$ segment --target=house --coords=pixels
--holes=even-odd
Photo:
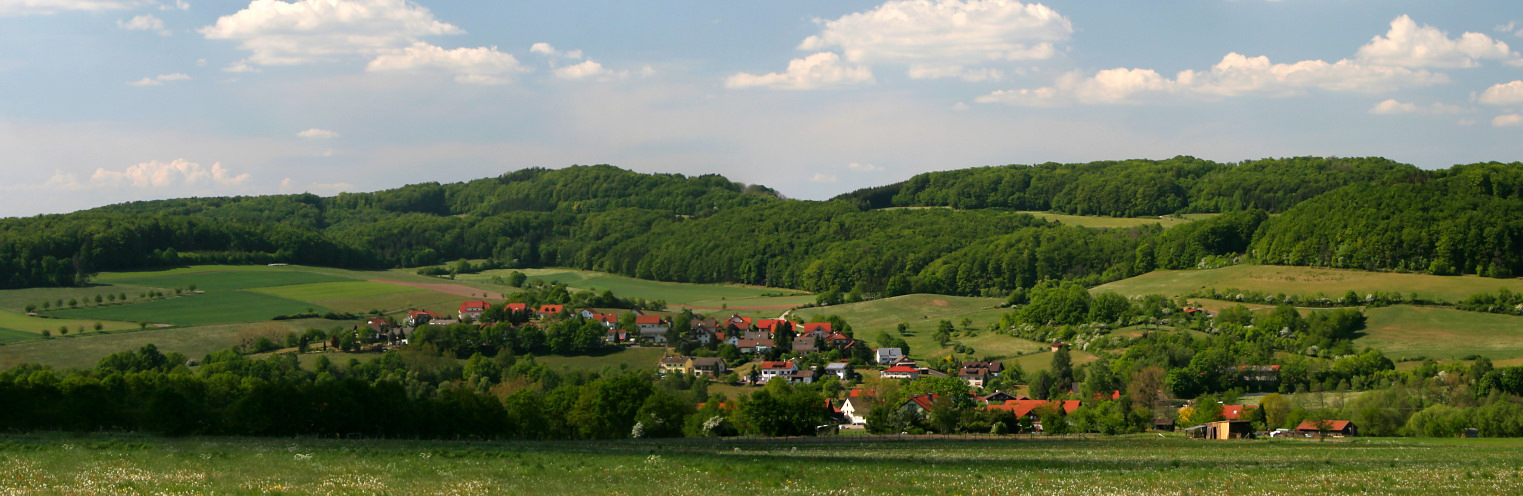
[[[1357,436],[1357,428],[1353,422],[1345,420],[1331,420],[1317,421],[1307,420],[1298,425],[1296,431],[1309,435],[1316,435],[1320,434],[1319,424],[1323,424],[1327,429],[1328,434],[1337,437],[1350,437]]]
[[[721,324],[726,331],[748,331],[752,329],[752,319],[748,317],[741,317],[737,315],[733,315]]]
[[[813,383],[814,371],[806,369],[799,370],[788,376],[790,384],[806,384]]]
[[[719,333],[720,329],[718,325],[718,321],[711,319],[693,319],[690,323],[693,338],[696,342],[706,345],[714,341]]]
[[[485,311],[490,308],[490,303],[483,301],[468,301],[461,303],[459,309],[459,320],[464,321],[468,318],[478,320]]]
[[[836,375],[841,380],[846,380],[850,369],[847,360],[843,360],[826,364],[824,368],[825,373]]]
[[[1253,430],[1250,422],[1237,420],[1223,420],[1221,421],[1209,422],[1201,425],[1185,429],[1188,435],[1193,438],[1199,438],[1217,440],[1253,438]]]
[[[880,377],[884,379],[906,379],[913,380],[919,378],[920,374],[920,369],[914,367],[903,365],[897,365],[884,370],[880,373]]]
[[[792,325],[788,321],[781,319],[764,319],[756,322],[755,326],[758,330],[763,331],[769,334],[773,334]]]
[[[721,359],[716,357],[700,357],[692,359],[692,372],[698,374],[710,377],[718,377],[726,373],[727,369],[725,362]]]
[[[804,354],[817,352],[818,350],[813,339],[809,339],[804,336],[795,337],[791,344],[792,351],[799,354]]]
[[[1255,408],[1253,405],[1223,405],[1222,408],[1223,419],[1231,421],[1234,420],[1246,420],[1245,415]]]
[[[576,315],[579,317],[585,319],[593,319],[595,315],[600,314],[593,309],[587,308],[577,310]]]
[[[825,338],[834,333],[830,323],[827,322],[823,323],[808,323],[802,324],[797,335],[802,336],[807,335],[813,338]]]
[[[759,371],[760,375],[758,383],[765,383],[773,378],[780,377],[788,377],[794,375],[798,370],[797,366],[793,362],[783,361],[764,361],[759,366]]]
[[[386,332],[395,325],[388,319],[384,317],[375,317],[367,319],[366,326],[370,328],[374,333],[379,334]]]
[[[628,340],[627,331],[616,327],[607,329],[605,340],[610,343],[616,343],[626,341]]]
[[[825,338],[832,346],[843,349],[849,347],[854,341],[852,338],[841,333],[837,332],[834,332]]]
[[[543,319],[556,315],[564,311],[564,305],[541,305],[537,310],[538,318]]]
[[[415,327],[427,324],[433,321],[444,320],[445,316],[438,313],[425,310],[413,310],[408,312],[407,316],[404,322],[407,327]]]
[[[662,357],[658,363],[658,372],[664,375],[670,373],[680,373],[685,375],[693,373],[693,361],[690,357]]]
[[[959,372],[959,378],[968,383],[971,387],[982,388],[988,379],[998,376],[1003,369],[1003,363],[996,361],[974,361],[964,363]]]
[[[841,413],[850,424],[857,425],[865,425],[866,421],[866,417],[869,412],[871,407],[869,402],[864,397],[850,397],[845,400],[840,409]]]
[[[986,404],[992,404],[995,402],[1007,402],[1023,398],[1002,391],[996,390],[995,392],[979,397],[975,397],[975,399]]]
[[[741,339],[735,344],[741,353],[762,353],[775,347],[773,339]]]
[[[900,358],[904,356],[901,348],[878,348],[875,350],[877,363],[883,365],[890,365]]]
[[[1007,411],[1018,417],[1026,419],[1039,429],[1041,423],[1039,409],[1054,403],[1046,400],[1017,399],[1000,405],[989,405],[985,408],[990,411]],[[1073,413],[1082,403],[1078,400],[1064,400],[1056,404],[1061,408],[1065,415]]]
[[[642,338],[649,338],[658,343],[663,343],[667,341],[666,334],[669,329],[670,325],[658,315],[635,315],[635,323]]]
[[[612,313],[594,313],[591,319],[599,322],[607,329],[613,329],[617,328],[619,315]]]
[[[929,413],[933,408],[935,402],[939,399],[939,395],[935,394],[923,394],[909,397],[901,408],[903,410],[908,410],[923,414]]]
[[[526,303],[507,303],[505,306],[506,311],[510,313],[523,314],[527,314],[529,310]]]

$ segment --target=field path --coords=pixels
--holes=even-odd
[[[371,282],[377,282],[411,287],[468,297],[481,297],[491,300],[500,300],[505,299],[504,295],[500,293],[488,291],[467,286],[455,284],[437,284],[406,282],[382,279],[372,279]]]

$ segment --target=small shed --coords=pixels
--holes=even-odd
[[[1205,433],[1204,438],[1220,440],[1249,438],[1253,438],[1253,431],[1251,422],[1247,421],[1227,420],[1211,422],[1203,424]]]
[[[1319,424],[1325,424],[1326,430],[1328,434],[1336,437],[1350,437],[1357,436],[1357,428],[1353,422],[1345,420],[1333,420],[1317,421],[1307,420],[1298,425],[1297,431],[1309,435],[1317,435],[1323,430],[1319,428]]]

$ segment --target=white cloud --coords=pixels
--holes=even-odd
[[[554,57],[563,57],[573,59],[579,59],[583,58],[583,54],[582,50],[558,51],[552,44],[542,42],[532,44],[529,52]]]
[[[1463,107],[1438,103],[1425,106],[1420,106],[1414,103],[1405,103],[1391,98],[1378,103],[1367,112],[1376,115],[1388,115],[1418,113],[1425,114],[1457,114],[1466,111]]]
[[[950,108],[955,111],[965,111],[971,108],[970,106],[963,102],[958,102],[953,104]]]
[[[132,9],[152,2],[140,0],[0,0],[0,16],[48,15],[66,11],[99,11]]]
[[[847,66],[842,64],[838,55],[831,52],[821,52],[799,59],[791,60],[785,72],[759,75],[740,73],[733,75],[725,81],[725,87],[733,89],[755,87],[794,90],[806,90],[840,85],[875,82],[873,76],[868,68],[861,66]]]
[[[1517,126],[1523,123],[1523,115],[1515,114],[1505,114],[1496,116],[1492,121],[1492,125],[1496,127],[1500,127]]]
[[[190,10],[190,4],[184,0],[174,0],[173,4],[161,4],[159,8],[162,10]]]
[[[1311,90],[1374,93],[1386,92],[1402,88],[1427,86],[1450,81],[1446,75],[1419,69],[1364,64],[1346,59],[1331,63],[1320,60],[1308,60],[1289,64],[1273,63],[1265,56],[1248,57],[1235,53],[1230,53],[1208,71],[1184,70],[1171,80],[1150,69],[1119,68],[1100,71],[1090,78],[1072,72],[1058,78],[1053,86],[1031,89],[1003,90],[979,97],[976,101],[1028,106],[1047,106],[1073,103],[1098,104],[1139,103],[1143,95],[1174,95],[1197,98],[1217,98],[1256,94],[1272,96],[1292,96]]]
[[[167,163],[156,161],[140,163],[121,171],[114,171],[99,167],[91,177],[91,182],[98,186],[121,187],[133,187],[147,189],[157,189],[177,187],[214,186],[239,186],[249,178],[248,174],[233,175],[218,162],[213,164],[210,168],[203,168],[199,163],[191,163],[181,158]]]
[[[497,47],[460,48],[448,50],[422,42],[418,42],[402,51],[379,56],[367,65],[366,70],[372,72],[401,71],[413,71],[421,69],[437,69],[456,74],[455,81],[462,83],[490,85],[510,82],[514,74],[529,71],[512,55],[498,51]]]
[[[797,48],[816,51],[839,47],[848,61],[861,64],[897,63],[910,65],[910,77],[925,79],[955,77],[971,80],[998,79],[998,71],[990,72],[966,67],[993,62],[1047,59],[1057,55],[1053,43],[1068,40],[1073,31],[1070,21],[1046,5],[1000,0],[893,0],[870,11],[850,14],[834,20],[817,20],[823,27],[819,34],[806,38]]]
[[[247,60],[240,60],[222,69],[222,71],[232,73],[257,73],[262,71],[250,65]]]
[[[1420,26],[1407,15],[1403,15],[1390,22],[1391,28],[1385,36],[1377,36],[1358,50],[1358,57],[1361,61],[1372,64],[1405,67],[1427,67],[1460,68],[1477,67],[1480,60],[1497,60],[1517,64],[1520,59],[1518,54],[1510,50],[1507,44],[1480,33],[1466,32],[1456,39],[1449,38],[1447,34],[1434,27],[1427,25]]]
[[[811,177],[810,182],[819,183],[833,183],[837,181],[837,176],[829,174],[821,173],[816,173]]]
[[[1494,85],[1490,87],[1481,94],[1478,101],[1483,104],[1498,105],[1516,105],[1523,104],[1523,80],[1514,80],[1512,82]]]
[[[606,68],[597,62],[590,60],[586,60],[582,62],[574,65],[558,68],[553,71],[558,78],[569,80],[576,80],[593,79],[604,80],[627,77],[628,73],[621,71],[613,71]]]
[[[253,0],[248,7],[236,13],[220,17],[214,24],[198,30],[208,39],[237,41],[241,49],[251,52],[250,62],[262,65],[285,65],[340,60],[352,57],[372,57],[404,50],[413,47],[419,37],[460,34],[464,31],[453,25],[436,20],[428,9],[404,0],[298,0],[293,3],[276,0]]]
[[[164,28],[164,24],[162,20],[150,14],[136,15],[128,21],[117,20],[117,24],[120,28],[130,30],[135,30],[154,31],[163,36],[170,36],[172,33]]]
[[[191,76],[183,73],[173,73],[151,77],[146,77],[140,80],[128,82],[127,84],[133,86],[158,86],[162,85],[166,82],[170,81],[191,80]]]
[[[339,137],[339,134],[333,131],[315,128],[311,128],[300,132],[296,136],[307,139],[333,139]]]
[[[854,162],[847,164],[848,169],[859,172],[877,172],[883,169],[872,164],[869,164]]]

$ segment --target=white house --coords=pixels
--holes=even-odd
[[[898,348],[876,348],[876,358],[878,364],[885,365],[893,364],[897,360],[904,356],[902,349]]]
[[[843,380],[847,379],[846,375],[848,370],[848,363],[845,361],[840,361],[834,362],[825,365],[824,369],[826,374],[835,374],[839,379]]]
[[[859,425],[865,425],[866,421],[866,417],[870,409],[868,402],[861,398],[848,398],[841,407],[840,411],[850,424]]]
[[[650,338],[657,343],[663,343],[667,341],[666,334],[669,329],[669,324],[662,320],[659,315],[638,315],[634,317],[636,325],[642,338]]]
[[[777,377],[782,377],[787,378],[793,376],[798,370],[797,366],[793,362],[783,361],[763,361],[759,367],[761,373],[757,383],[766,383],[771,379]]]

